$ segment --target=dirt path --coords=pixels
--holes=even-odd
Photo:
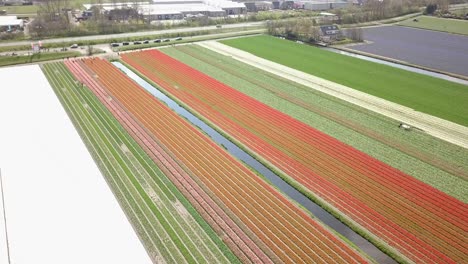
[[[199,45],[253,66],[325,93],[362,107],[391,118],[397,120],[396,125],[400,122],[405,123],[422,130],[431,135],[468,149],[468,128],[458,124],[414,110],[410,108],[379,98],[330,81],[296,70],[274,62],[266,60],[241,50],[233,48],[215,41],[205,41],[197,44]]]

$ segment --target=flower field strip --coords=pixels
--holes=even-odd
[[[365,126],[361,119],[355,120],[331,111],[316,104],[308,98],[304,98],[297,95],[295,93],[306,90],[310,95],[315,94],[308,88],[286,81],[280,77],[269,73],[256,71],[257,77],[249,72],[244,72],[249,69],[246,64],[241,67],[232,60],[213,52],[199,46],[190,46],[184,45],[162,50],[166,54],[187,63],[200,66],[200,62],[211,68],[217,68],[218,72],[208,71],[203,67],[198,69],[203,71],[207,75],[214,74],[212,77],[221,81],[219,78],[226,78],[223,80],[229,80],[226,84],[230,85],[237,90],[246,91],[240,84],[226,77],[230,76],[234,79],[240,79],[253,88],[259,89],[263,89],[265,94],[269,93],[289,105],[294,105],[315,114],[327,119],[383,144],[400,152],[413,157],[429,165],[434,166],[448,173],[461,178],[468,178],[468,171],[460,164],[448,160],[438,151],[434,152],[434,150],[429,151],[412,145],[383,131],[379,131]],[[309,124],[310,119],[296,117],[298,120]],[[285,108],[273,107],[280,111],[285,111]],[[376,117],[367,115],[367,118],[377,119]],[[290,90],[285,90],[282,86],[288,86]],[[326,99],[319,96],[315,96],[315,98]],[[283,112],[291,116],[291,112]],[[254,97],[258,100],[262,100],[262,98]],[[276,104],[265,103],[271,106]],[[355,111],[353,108],[347,110]],[[364,114],[364,111],[358,111]]]
[[[438,201],[436,199],[433,201]],[[274,129],[273,127],[272,129]]]
[[[424,258],[431,259],[426,256],[411,248],[409,249],[404,249],[407,256],[417,256],[417,258]],[[392,239],[390,244],[393,246],[397,246],[401,244],[401,239],[393,234],[394,233],[389,232],[386,236],[394,236]],[[366,223],[369,221],[379,221],[372,213],[369,217],[360,218],[356,217],[354,218],[358,220],[363,219],[361,222]],[[386,230],[377,225],[370,230],[384,238],[381,232]],[[349,214],[354,209],[347,206],[342,206],[337,208]],[[417,239],[409,234],[405,234],[401,237],[410,241]],[[337,198],[337,200],[344,201],[354,199],[350,196],[344,196]],[[318,187],[322,189],[320,190],[327,192],[327,190],[321,186]],[[342,190],[335,189],[336,192],[340,192]],[[348,205],[352,204],[348,201]],[[209,117],[209,114],[204,115]],[[362,207],[365,205],[359,205]],[[332,196],[336,194],[332,194]]]
[[[93,155],[101,166],[100,167],[106,174],[108,182],[114,187],[113,190],[119,199],[120,203],[129,217],[132,221],[140,235],[144,234],[143,239],[145,245],[149,253],[153,258],[161,256],[160,252],[167,253],[165,248],[158,248],[156,245],[161,242],[160,237],[149,224],[149,221],[142,208],[138,206],[138,196],[133,196],[131,192],[125,192],[125,190],[132,190],[127,188],[122,180],[122,168],[116,160],[112,158],[114,153],[110,153],[110,148],[106,146],[104,140],[99,138],[98,130],[94,127],[93,121],[80,101],[77,99],[75,94],[65,93],[76,84],[67,76],[66,81],[62,80],[53,79],[55,75],[60,75],[65,76],[68,74],[61,68],[57,68],[52,72],[53,67],[49,65],[45,65],[45,72],[48,77],[58,96],[67,110],[83,138],[92,152]],[[168,256],[174,261],[170,254]]]
[[[114,84],[106,86],[115,97],[180,160],[212,191],[255,233],[278,254],[283,261],[289,262],[293,261],[304,262],[320,261],[325,262],[345,262],[366,261],[353,250],[348,247],[298,208],[294,206],[280,194],[214,143],[208,138],[141,88],[136,85],[118,70],[113,68],[108,63],[109,71],[113,70],[115,75],[105,78],[111,82],[116,80],[120,75],[122,80]],[[102,82],[105,69],[106,62],[102,62],[100,66],[94,64],[90,67],[98,74]]]
[[[234,252],[238,253],[240,258],[246,263],[250,261],[256,263],[267,263],[272,262],[257,246],[225,213],[203,190],[201,190],[188,174],[180,168],[172,158],[168,156],[162,148],[149,136],[145,130],[140,127],[116,101],[108,99],[111,98],[101,86],[87,75],[90,71],[86,73],[82,71],[78,75],[84,78],[82,80],[90,88],[101,101],[127,129],[127,130],[143,147],[147,151],[158,166],[177,186],[210,224],[215,227],[219,227],[218,232],[231,247]],[[82,66],[76,67],[77,61],[68,62],[69,67],[76,68],[78,72]],[[241,250],[236,250],[237,247]]]
[[[466,232],[466,205],[430,187],[331,138],[316,132],[311,128],[254,100],[231,89],[184,65],[156,51],[149,51],[141,53],[124,54],[124,60],[158,83],[185,103],[226,131],[258,153],[268,153],[264,157],[282,170],[295,177],[301,183],[311,189],[313,171],[321,170],[320,177],[327,176],[328,183],[340,184],[335,178],[342,174],[347,177],[353,176],[353,182],[343,181],[339,186],[374,207],[367,214],[375,214],[377,210],[387,217],[392,217],[394,221],[408,229],[419,237],[423,234],[426,243],[437,247],[446,253],[456,247],[453,257],[457,259],[467,254],[463,246],[463,236]],[[313,162],[321,157],[325,163],[342,162],[337,166],[329,168]],[[410,211],[411,222],[406,219],[407,212],[394,212],[401,207]],[[267,139],[263,142],[251,134],[259,135]],[[416,244],[410,236],[406,238],[408,244]],[[441,232],[434,232],[432,226],[437,224]],[[371,230],[369,223],[363,221],[362,225]],[[432,255],[430,248],[422,256]],[[361,189],[352,186],[357,182],[361,184]],[[363,172],[367,174],[365,180],[360,179]],[[375,201],[376,194],[381,196],[380,201]],[[425,232],[425,228],[417,228],[422,225],[432,232]],[[433,242],[434,238],[434,233],[440,241]],[[304,151],[304,146],[315,146]],[[388,236],[392,235],[393,230],[387,230]],[[427,247],[423,241],[419,248]],[[406,232],[402,230],[400,236],[404,237]],[[254,132],[250,134],[243,126]],[[282,155],[280,150],[290,155]],[[444,256],[436,252],[443,260]],[[331,201],[335,206],[338,201]],[[329,148],[335,144],[339,147]],[[295,158],[302,162],[294,162]],[[392,222],[388,226],[396,226]],[[405,250],[409,253],[414,250]],[[232,120],[241,125],[236,125]],[[223,95],[217,95],[216,91]],[[387,212],[393,212],[393,216]],[[309,159],[312,155],[314,160]],[[276,149],[270,146],[275,145]],[[225,114],[228,118],[220,114]]]
[[[102,107],[87,89],[75,88],[72,93],[77,99],[74,106],[81,106],[90,116],[90,122],[95,122],[105,138],[115,150],[112,154],[111,158],[118,154],[117,164],[112,164],[113,170],[121,167],[125,174],[112,172],[109,176],[114,177],[119,176],[119,180],[127,184],[120,188],[125,191],[131,188],[133,197],[141,196],[140,200],[135,200],[134,208],[152,208],[144,203],[154,204],[157,200],[156,206],[162,218],[171,220],[170,225],[174,228],[181,227],[180,231],[191,238],[184,243],[194,243],[204,255],[204,261],[220,261],[224,263],[229,262],[215,243],[223,244],[212,230],[204,228],[198,224],[201,219],[185,199],[169,181],[164,179],[162,173],[155,166],[150,164],[142,149],[126,135],[125,131],[119,126],[115,119],[112,121],[110,113],[103,111]],[[152,230],[151,227],[160,225],[161,219],[155,220],[152,215],[143,215],[139,217],[145,217],[146,222],[142,228],[149,230],[149,238],[157,252],[162,252],[156,255],[149,251],[151,258],[155,261],[163,260],[170,263],[179,263],[186,262],[169,236],[163,234],[171,232],[167,226]],[[175,209],[183,206],[188,213],[183,215]],[[142,191],[149,193],[146,199]],[[62,71],[66,71],[62,63]],[[192,255],[198,254],[194,250]],[[70,97],[71,93],[64,95]],[[124,143],[125,149],[120,145]]]

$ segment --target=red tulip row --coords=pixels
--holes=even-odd
[[[465,237],[467,226],[468,212],[465,204],[381,162],[239,92],[156,50],[124,54],[123,59],[194,110],[205,117],[253,151],[312,191],[320,196],[360,224],[383,239],[414,260],[445,262],[459,261],[466,258]]]
[[[131,114],[136,121],[148,131],[189,171],[196,182],[209,193],[213,194],[226,207],[252,232],[278,256],[279,260],[286,262],[340,262],[344,263],[353,262],[365,262],[363,258],[284,197],[207,137],[152,96],[134,83],[110,64],[101,60],[85,61],[88,67],[98,74],[98,79],[106,88],[116,101]]]

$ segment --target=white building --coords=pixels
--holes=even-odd
[[[22,29],[24,26],[23,20],[22,19],[18,19],[17,16],[0,16],[0,32],[6,32],[4,31],[10,32],[16,30]]]
[[[110,3],[98,5],[99,4],[85,4],[84,7],[89,10],[93,6],[101,6],[101,9],[107,12],[117,8],[136,8],[139,14],[149,20],[176,20],[183,19],[186,17],[202,16],[213,17],[222,17],[232,15],[238,15],[246,13],[246,8],[244,4],[225,0],[153,0],[153,3],[141,2],[137,4],[131,3],[118,3],[116,4]]]

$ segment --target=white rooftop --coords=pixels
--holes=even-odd
[[[0,16],[0,26],[22,26],[23,24],[23,20],[19,19],[17,19],[17,16]]]
[[[140,11],[144,14],[156,15],[161,14],[179,14],[185,12],[195,13],[196,12],[224,12],[224,10],[218,7],[211,6],[204,4],[200,4],[197,3],[193,4],[169,4],[171,5],[163,4],[156,4],[140,6]]]

